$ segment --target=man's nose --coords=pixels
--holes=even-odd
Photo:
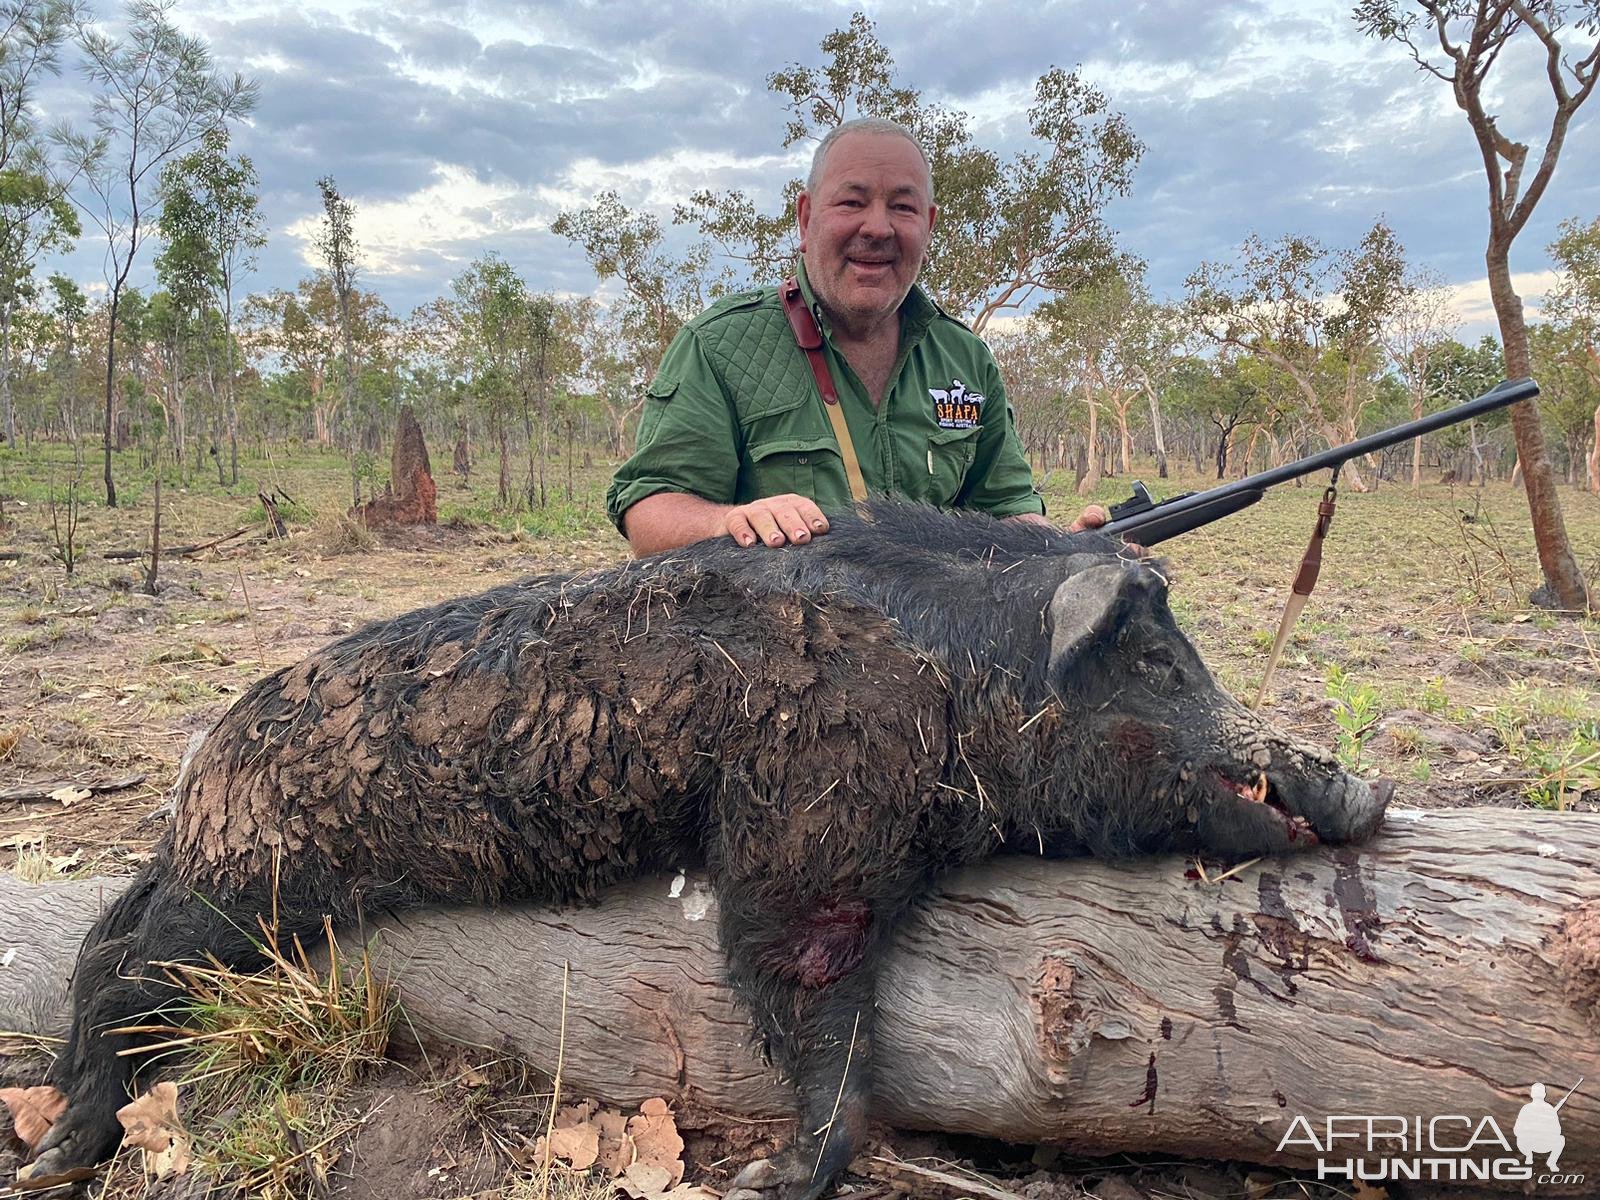
[[[894,228],[890,218],[889,209],[886,203],[876,202],[867,205],[864,210],[861,231],[863,235],[877,239],[887,239],[893,236]]]

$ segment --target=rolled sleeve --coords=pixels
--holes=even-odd
[[[1045,513],[1043,499],[1034,488],[1031,469],[1015,427],[1015,419],[997,367],[988,372],[987,395],[974,463],[956,503],[957,507],[978,509],[996,517]]]
[[[646,393],[634,454],[615,471],[607,491],[607,512],[614,525],[624,534],[623,517],[629,507],[650,495],[665,492],[693,494],[718,504],[734,501],[739,471],[739,434],[726,393],[705,356],[694,328],[686,328],[675,337]]]

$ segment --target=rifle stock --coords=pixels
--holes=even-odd
[[[1504,381],[1485,394],[1467,402],[1207,491],[1189,493],[1158,502],[1153,500],[1142,482],[1134,482],[1132,497],[1110,508],[1110,521],[1098,531],[1149,547],[1247,508],[1260,500],[1268,488],[1325,469],[1336,469],[1349,460],[1538,396],[1538,385],[1531,379]]]

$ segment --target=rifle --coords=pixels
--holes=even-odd
[[[1156,503],[1142,482],[1133,483],[1133,496],[1109,508],[1110,520],[1097,531],[1148,547],[1245,509],[1261,499],[1269,487],[1331,467],[1337,477],[1339,467],[1350,460],[1537,396],[1540,389],[1533,380],[1525,378],[1501,383],[1483,395],[1461,404],[1260,473],[1200,493],[1187,493]]]

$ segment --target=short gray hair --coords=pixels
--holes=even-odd
[[[904,138],[917,149],[924,165],[929,204],[933,202],[933,184],[931,164],[926,151],[911,131],[900,123],[885,118],[863,117],[844,122],[830,130],[816,148],[805,184],[806,192],[814,194],[822,176],[826,156],[834,143],[844,136],[850,134],[890,135]]]

